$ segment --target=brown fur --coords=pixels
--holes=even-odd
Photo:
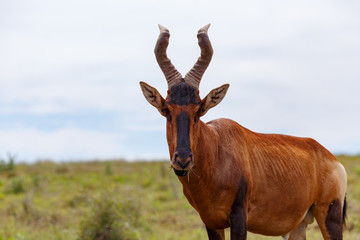
[[[199,213],[205,225],[213,229],[222,229],[230,226],[229,218],[232,204],[235,198],[239,179],[244,176],[248,185],[248,192],[246,200],[247,218],[247,229],[252,232],[267,235],[285,235],[301,223],[305,214],[312,205],[322,201],[330,203],[332,199],[344,199],[344,185],[347,179],[338,179],[336,171],[341,171],[340,164],[335,157],[313,139],[271,134],[261,134],[253,132],[228,119],[219,119],[206,124],[201,122],[199,129],[199,139],[194,141],[202,144],[197,144],[194,152],[195,158],[194,166],[188,178],[180,177],[185,195],[191,204]]]

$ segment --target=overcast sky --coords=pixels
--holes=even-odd
[[[165,119],[143,98],[138,82],[144,81],[155,87],[166,97],[167,84],[156,62],[153,51],[158,34],[158,23],[167,27],[171,34],[168,55],[179,71],[184,75],[192,67],[200,53],[196,37],[197,29],[211,22],[209,34],[214,50],[213,59],[200,84],[200,94],[203,98],[210,90],[225,83],[230,83],[230,88],[224,101],[205,115],[203,121],[224,117],[233,119],[243,126],[258,132],[287,134],[314,138],[334,153],[360,154],[360,1],[354,1],[185,1],[141,1],[137,0],[115,1],[64,0],[60,1],[32,0],[5,1],[0,1],[0,158],[5,158],[7,153],[15,154],[19,160],[31,162],[41,159],[52,159],[58,161],[114,158],[139,159],[168,159],[168,152],[165,134]]]

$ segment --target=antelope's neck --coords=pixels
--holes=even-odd
[[[206,226],[215,229],[229,227],[229,218],[232,204],[234,197],[232,194],[233,190],[230,186],[237,186],[226,179],[227,174],[222,171],[222,166],[220,157],[221,151],[219,147],[220,143],[220,138],[218,132],[213,127],[202,122],[198,146],[194,154],[195,160],[195,164],[192,171],[191,170],[188,176],[179,178],[183,185],[183,191],[190,204],[196,209]]]

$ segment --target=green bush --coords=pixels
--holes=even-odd
[[[10,185],[5,191],[5,193],[17,194],[24,193],[25,191],[23,180],[22,178],[14,178],[13,180],[12,178]]]
[[[35,188],[39,188],[40,186],[41,181],[41,177],[39,175],[35,175],[33,176],[32,177],[32,183]]]
[[[12,155],[8,154],[8,161],[1,159],[0,160],[0,173],[3,172],[11,172],[15,170],[15,157]]]
[[[121,200],[117,199],[109,193],[105,193],[100,198],[95,201],[92,214],[82,222],[79,240],[131,240],[140,239],[140,231],[143,227],[140,220],[140,213],[139,208],[133,201],[127,200]]]

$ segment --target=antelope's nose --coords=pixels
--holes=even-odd
[[[189,166],[193,159],[193,153],[191,152],[185,154],[177,151],[175,153],[174,151],[173,160],[174,160],[173,162],[177,164],[180,168],[184,169]]]

